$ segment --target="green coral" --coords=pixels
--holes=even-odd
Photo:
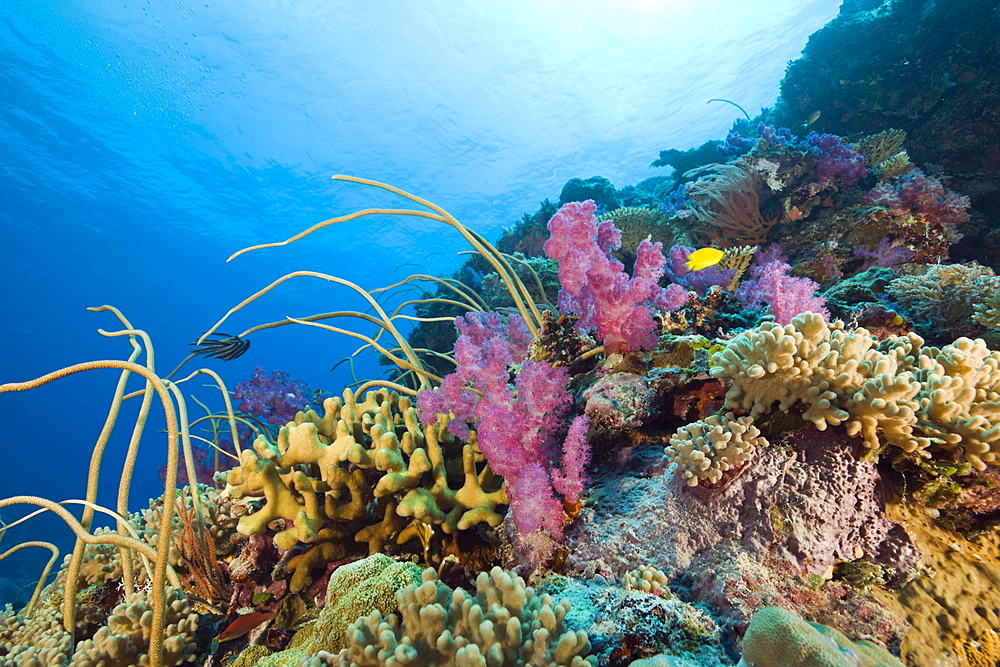
[[[587,179],[573,178],[566,182],[561,192],[559,201],[560,205],[577,201],[594,200],[599,212],[607,212],[619,208],[621,204],[621,200],[614,185],[606,178],[599,176],[594,176]]]
[[[989,326],[989,303],[994,302],[1000,289],[1000,276],[996,276],[991,269],[972,262],[968,264],[928,264],[924,273],[900,277],[890,282],[886,289],[896,303],[904,307],[907,315],[914,319],[921,333],[930,336],[954,336],[955,332],[979,334]]]
[[[338,568],[331,574],[327,587],[326,604],[315,622],[304,627],[296,633],[286,649],[267,657],[255,656],[258,661],[251,663],[260,667],[279,667],[296,664],[322,652],[334,653],[348,646],[346,630],[350,624],[377,611],[386,614],[396,610],[396,591],[402,587],[421,583],[422,569],[412,563],[396,561],[382,554],[376,554]]]
[[[840,632],[831,627],[806,621],[790,611],[776,607],[765,607],[755,613],[743,638],[740,667],[903,667],[903,663],[884,649],[868,641],[853,642]]]

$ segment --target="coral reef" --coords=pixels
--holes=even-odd
[[[481,456],[449,434],[441,421],[422,429],[409,399],[384,390],[368,391],[360,402],[349,389],[343,397],[326,399],[323,416],[311,411],[297,414],[295,422],[282,428],[274,444],[258,438],[252,450],[244,450],[240,466],[227,473],[227,494],[243,502],[259,499],[248,513],[240,517],[237,528],[242,535],[263,534],[275,520],[282,520],[286,528],[273,533],[274,545],[286,551],[302,543],[310,547],[288,566],[294,573],[291,590],[302,590],[312,582],[310,571],[317,565],[357,553],[358,543],[366,543],[371,554],[402,538],[406,523],[424,522],[450,534],[482,523],[498,526],[502,518],[495,508],[508,502],[504,489],[485,469]],[[452,476],[447,468],[450,461],[462,462],[461,475]],[[324,552],[318,562],[307,554]],[[377,477],[363,473],[371,470]]]
[[[127,396],[159,397],[167,420],[165,494],[130,515],[128,485],[147,412],[140,410],[114,511],[97,505],[104,436],[97,442],[86,494],[79,519],[62,505],[34,497],[0,498],[0,509],[28,503],[58,515],[78,538],[59,575],[24,608],[0,611],[0,665],[300,666],[425,665],[717,666],[848,665],[936,667],[994,663],[1000,653],[1000,569],[1000,277],[995,114],[996,12],[965,22],[963,1],[950,10],[916,0],[849,2],[789,69],[776,109],[735,124],[727,137],[687,151],[665,150],[654,164],[676,170],[618,190],[606,178],[570,179],[559,195],[507,229],[495,247],[436,205],[385,184],[341,175],[336,180],[374,186],[429,210],[377,209],[386,216],[438,221],[461,233],[476,252],[450,276],[411,276],[399,285],[419,292],[390,314],[383,307],[398,296],[311,271],[292,272],[234,308],[202,337],[202,346],[224,360],[246,351],[252,332],[297,323],[355,337],[384,356],[391,374],[326,399],[284,374],[258,370],[230,396],[216,374],[226,411],[188,422],[182,390],[134,361],[149,338],[119,316],[135,350],[129,361],[95,361],[0,387],[0,392],[29,390],[78,371],[112,367],[121,373],[107,432]],[[226,319],[285,279],[309,275],[351,287],[370,310],[326,313],[260,325],[232,338],[216,332]],[[282,246],[375,209],[334,217],[289,239],[238,251]],[[373,336],[323,323],[343,315],[379,329]],[[210,423],[200,446],[190,427],[200,420]],[[144,388],[127,395],[128,376],[141,376]],[[114,529],[94,524],[96,511],[112,517]],[[232,447],[237,467],[217,473]],[[412,316],[416,326],[405,336],[396,324]]]

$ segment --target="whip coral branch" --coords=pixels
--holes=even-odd
[[[35,547],[45,548],[51,551],[51,555],[42,571],[29,602],[25,608],[25,613],[30,616],[43,588],[45,581],[48,577],[52,568],[59,556],[59,550],[54,544],[44,541],[27,541],[14,546],[0,554],[0,562],[12,554],[24,548]]]
[[[520,313],[533,335],[537,332],[537,328],[541,321],[541,314],[531,298],[527,289],[517,276],[505,257],[480,235],[466,227],[442,208],[426,200],[387,184],[372,180],[343,175],[334,175],[332,179],[373,186],[396,194],[428,208],[435,212],[406,209],[387,209],[377,208],[367,209],[323,221],[283,241],[256,245],[245,248],[231,255],[226,261],[231,261],[240,255],[253,250],[283,246],[292,243],[328,226],[368,215],[377,215],[381,214],[420,217],[439,221],[452,226],[492,265],[507,287]]]
[[[167,561],[170,543],[170,520],[173,515],[179,454],[178,455],[179,433],[176,413],[168,391],[162,380],[146,367],[133,362],[114,360],[98,360],[69,366],[31,380],[0,385],[0,393],[30,390],[79,372],[100,369],[114,369],[125,370],[143,376],[156,392],[163,407],[167,427],[168,455],[162,518],[159,528],[151,595],[153,608],[150,641],[150,667],[162,667],[166,591]],[[21,503],[31,503],[46,507],[57,514],[71,527],[78,538],[88,543],[106,543],[136,549],[140,548],[136,541],[117,535],[96,537],[88,533],[66,509],[51,501],[31,496],[19,496],[0,500],[0,507]],[[77,581],[67,578],[63,607],[64,627],[72,635],[74,631],[74,601]],[[123,477],[131,477],[133,470],[127,465],[122,473]],[[116,416],[118,408],[113,408]]]

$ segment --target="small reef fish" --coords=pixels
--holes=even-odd
[[[276,612],[252,612],[240,616],[235,619],[221,632],[217,638],[219,643],[236,639],[245,635],[258,626],[275,618]]]
[[[724,255],[723,251],[710,247],[706,247],[694,251],[688,257],[686,264],[687,268],[691,271],[697,271],[717,264],[722,259]]]
[[[821,111],[815,111],[809,115],[806,120],[803,124],[803,128],[806,128],[817,120],[818,120],[821,115]]]

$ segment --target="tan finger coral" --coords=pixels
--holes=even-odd
[[[753,418],[748,416],[737,419],[731,412],[722,417],[714,415],[679,428],[664,449],[671,463],[677,464],[676,472],[686,479],[688,486],[697,486],[700,482],[717,483],[725,472],[736,468],[750,460],[751,455],[756,447],[767,446],[767,441],[753,424]]]
[[[128,601],[115,607],[104,626],[97,631],[92,639],[80,641],[70,663],[72,667],[125,667],[149,664],[148,650],[152,624],[152,609],[145,591],[137,591]],[[194,636],[198,626],[198,616],[192,610],[183,594],[172,588],[168,593],[164,632],[163,665],[170,666],[194,661],[197,654],[197,643]]]
[[[565,630],[563,622],[569,607],[568,601],[556,603],[547,595],[539,595],[518,576],[494,567],[489,574],[481,572],[476,581],[476,595],[471,595],[461,588],[452,589],[441,582],[432,568],[423,572],[423,583],[406,586],[397,592],[398,614],[383,615],[376,611],[348,626],[348,656],[340,661],[340,667],[375,667],[393,664],[418,664],[425,667],[480,665],[520,665],[584,667],[597,665],[596,657],[587,657],[591,645],[585,632]]]
[[[950,451],[979,471],[1000,460],[1000,352],[989,350],[983,340],[963,338],[940,348],[927,346],[915,333],[878,341],[862,328],[847,332],[842,322],[827,324],[819,314],[803,313],[784,326],[766,322],[733,338],[722,351],[712,356],[712,375],[732,382],[725,398],[728,409],[748,411],[753,416],[770,412],[775,404],[786,412],[795,402],[806,405],[802,416],[822,430],[829,425],[845,424],[848,434],[861,436],[866,447],[878,449],[888,444],[930,457],[935,449]]]
[[[663,597],[670,597],[667,575],[661,570],[645,565],[640,565],[637,569],[627,572],[623,577],[622,588],[626,590],[635,590]]]

